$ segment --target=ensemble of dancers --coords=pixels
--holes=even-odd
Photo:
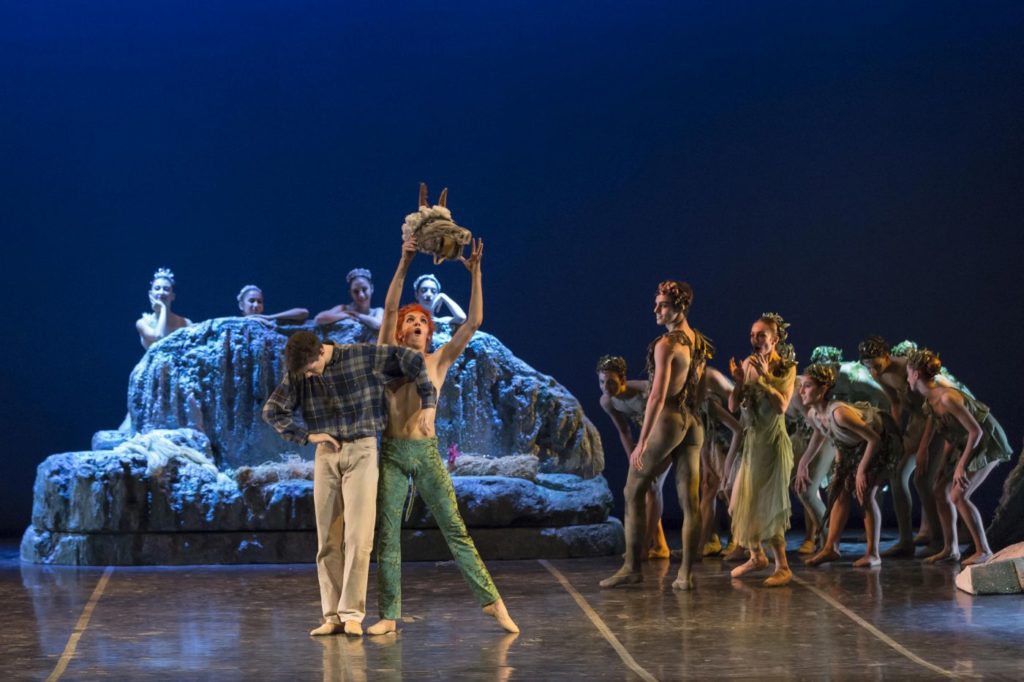
[[[625,489],[625,551],[623,567],[600,583],[603,588],[642,582],[641,561],[671,556],[661,524],[661,490],[671,467],[683,516],[681,564],[673,589],[693,589],[693,566],[698,556],[718,554],[744,562],[731,571],[734,577],[769,567],[766,543],[775,566],[765,586],[785,585],[793,577],[787,561],[785,533],[790,526],[792,488],[803,506],[808,535],[798,551],[810,566],[839,559],[839,541],[854,499],[863,507],[868,550],[854,565],[877,566],[885,556],[914,556],[915,544],[928,544],[927,561],[960,560],[957,519],[962,518],[975,548],[964,564],[983,562],[991,556],[980,515],[970,498],[996,465],[1012,456],[1004,431],[982,403],[945,371],[937,353],[905,343],[891,349],[883,339],[871,336],[859,345],[859,362],[844,362],[838,349],[820,346],[799,373],[786,322],[778,313],[764,313],[750,327],[751,354],[740,362],[730,358],[728,375],[709,366],[715,348],[688,320],[694,292],[685,282],[663,281],[656,290],[655,322],[667,330],[647,348],[647,380],[630,380],[623,357],[603,356],[597,365],[602,407],[614,423],[630,464]],[[284,350],[285,376],[263,407],[263,419],[291,443],[316,445],[313,486],[318,548],[316,557],[323,621],[310,635],[362,635],[370,557],[376,548],[378,621],[366,630],[370,635],[392,634],[401,615],[401,523],[411,482],[433,516],[477,602],[506,632],[519,632],[466,530],[435,434],[435,407],[448,370],[481,325],[483,312],[481,263],[484,244],[452,222],[444,191],[434,207],[421,186],[419,210],[405,218],[401,256],[382,308],[373,308],[371,272],[357,267],[346,276],[352,300],[315,315],[317,325],[348,319],[363,325],[377,342],[336,345],[305,329],[291,334]],[[445,294],[433,274],[414,281],[415,303],[399,305],[407,273],[417,251],[460,260],[470,274],[472,285],[468,314]],[[174,275],[161,267],[149,287],[151,309],[136,324],[144,348],[192,322],[172,311]],[[265,315],[262,290],[249,284],[236,297],[241,314],[264,323],[303,323],[310,314],[302,307]],[[878,490],[888,481],[900,526],[896,545],[880,553]],[[715,531],[717,497],[727,497],[732,530],[725,549]],[[432,349],[433,326],[438,319],[458,323],[448,343]],[[912,473],[923,511],[920,533],[912,534],[910,485]],[[470,257],[462,257],[460,244],[471,245]]]
[[[852,565],[865,568],[880,565],[883,557],[915,557],[916,545],[925,545],[924,562],[961,561],[957,524],[961,518],[974,548],[962,565],[982,563],[992,556],[980,514],[970,498],[995,468],[1013,455],[1005,433],[988,409],[944,368],[938,354],[907,341],[891,348],[882,337],[872,336],[859,343],[857,362],[844,362],[838,347],[815,347],[810,362],[799,371],[787,324],[778,313],[763,313],[750,328],[751,354],[740,362],[730,358],[728,376],[710,366],[713,345],[687,320],[694,293],[685,282],[665,281],[657,288],[654,311],[657,324],[667,330],[648,346],[647,380],[629,380],[624,358],[604,355],[597,364],[602,407],[614,423],[630,464],[625,489],[625,551],[623,567],[600,583],[603,588],[642,582],[641,561],[671,556],[660,523],[663,484],[673,464],[677,495],[683,514],[681,564],[673,589],[692,590],[695,558],[723,553],[727,560],[744,561],[730,572],[734,578],[769,567],[764,545],[771,550],[774,569],[762,584],[781,587],[793,579],[786,555],[785,533],[790,526],[790,489],[803,505],[807,536],[797,551],[811,567],[840,559],[839,544],[854,499],[862,507],[867,549]],[[885,483],[891,491],[899,529],[898,541],[883,552],[879,548],[881,517],[878,498]],[[731,526],[728,546],[723,548],[715,529],[717,497],[727,498]],[[911,476],[920,499],[923,519],[917,536],[912,531]]]

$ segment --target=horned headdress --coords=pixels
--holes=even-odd
[[[426,183],[421,183],[419,190],[419,211],[407,215],[402,228],[403,238],[416,237],[417,251],[432,254],[435,265],[447,259],[461,258],[463,247],[471,242],[472,234],[469,230],[454,223],[450,211],[446,206],[447,196],[447,188],[442,190],[436,205],[430,206],[428,199],[428,192]]]

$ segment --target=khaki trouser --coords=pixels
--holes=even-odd
[[[318,548],[316,561],[324,621],[339,623],[350,621],[361,622],[364,617],[369,563],[372,550],[378,477],[377,443],[375,438],[370,437],[342,443],[341,451],[332,451],[331,445],[317,444],[314,471],[314,502],[317,530]]]

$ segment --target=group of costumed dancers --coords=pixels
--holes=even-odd
[[[975,550],[963,563],[984,562],[991,554],[979,512],[969,499],[996,465],[1012,456],[1004,432],[983,404],[945,372],[937,353],[905,344],[891,350],[879,336],[861,342],[859,363],[843,363],[837,349],[822,346],[799,375],[785,320],[775,312],[762,315],[750,328],[751,354],[740,362],[730,359],[728,376],[710,366],[714,347],[688,320],[694,292],[685,282],[664,281],[657,287],[654,315],[665,331],[648,348],[646,381],[630,380],[622,357],[604,356],[597,365],[602,406],[615,424],[630,463],[625,492],[625,551],[622,569],[600,583],[603,588],[642,582],[641,561],[670,556],[661,525],[661,488],[673,464],[677,494],[683,513],[681,566],[672,588],[692,590],[695,558],[725,551],[727,559],[747,560],[731,572],[737,577],[769,566],[763,544],[768,543],[776,568],[763,584],[784,585],[793,578],[786,557],[785,533],[791,522],[790,486],[804,506],[808,537],[798,550],[812,566],[839,559],[839,540],[854,498],[863,507],[868,550],[854,565],[876,566],[883,556],[913,556],[917,543],[929,544],[928,562],[960,559],[956,517],[963,517]],[[316,560],[323,619],[310,635],[362,635],[370,557],[376,548],[378,621],[366,630],[371,636],[394,633],[401,614],[401,522],[411,483],[431,513],[482,611],[508,632],[519,632],[467,532],[435,434],[435,407],[448,370],[482,324],[482,243],[452,221],[444,193],[433,207],[421,185],[419,211],[406,216],[400,260],[382,308],[371,307],[372,278],[368,270],[355,268],[347,277],[352,301],[317,314],[317,325],[349,319],[378,334],[376,343],[334,344],[307,330],[292,332],[284,349],[285,376],[263,407],[263,419],[291,443],[316,445],[313,488],[318,545]],[[468,314],[442,293],[437,277],[425,274],[413,283],[417,302],[399,305],[407,273],[418,251],[461,261],[473,280]],[[150,284],[150,310],[135,325],[145,348],[192,321],[171,311],[175,282],[170,270],[159,269]],[[236,297],[242,314],[266,324],[305,321],[309,312],[300,308],[265,315],[261,289],[250,284]],[[878,489],[889,481],[899,522],[899,542],[880,553]],[[716,497],[727,496],[731,527],[729,547],[723,548],[714,530]],[[924,513],[920,534],[913,536],[909,482],[913,472]],[[447,344],[432,348],[433,327],[439,319],[458,323]],[[827,507],[819,491],[828,478]],[[442,305],[453,314],[441,319]]]
[[[979,511],[970,498],[996,466],[1013,455],[1005,433],[987,407],[945,369],[938,354],[907,341],[892,347],[880,336],[870,336],[858,345],[858,361],[844,362],[838,347],[815,347],[809,363],[799,371],[787,324],[779,313],[763,313],[750,328],[751,354],[740,362],[729,359],[729,376],[709,365],[715,349],[688,321],[694,291],[683,281],[664,281],[657,288],[654,311],[657,324],[667,329],[647,348],[647,380],[630,380],[624,358],[604,355],[597,364],[602,407],[614,423],[630,464],[625,489],[625,551],[623,567],[600,583],[603,588],[642,582],[641,561],[671,557],[661,525],[663,483],[674,465],[676,491],[683,514],[681,564],[673,589],[692,590],[695,558],[723,554],[725,559],[744,562],[730,572],[734,578],[770,567],[764,544],[770,548],[775,569],[762,584],[781,587],[793,579],[786,555],[785,532],[790,528],[791,488],[803,506],[807,535],[797,551],[811,567],[840,559],[840,539],[855,499],[863,511],[867,551],[852,564],[861,568],[879,566],[883,557],[916,557],[916,545],[927,545],[921,557],[927,563],[961,560],[957,526],[959,517],[969,532],[974,551],[960,563],[970,565],[987,561],[992,554]],[[880,552],[880,491],[886,483],[892,495],[899,535],[894,545]],[[716,530],[716,498],[726,498],[731,525],[728,546],[723,548]],[[922,507],[920,532],[913,534],[910,482],[912,478]]]

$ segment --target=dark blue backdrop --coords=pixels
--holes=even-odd
[[[380,302],[398,254],[401,217],[415,206],[417,181],[450,186],[455,217],[485,238],[486,328],[523,358],[568,385],[603,431],[613,489],[621,489],[624,467],[619,445],[598,407],[593,365],[600,353],[623,353],[639,371],[646,343],[658,332],[650,315],[653,286],[663,278],[686,278],[697,290],[692,322],[716,340],[722,357],[745,352],[748,325],[761,310],[777,309],[793,322],[792,338],[803,359],[816,343],[841,344],[848,352],[869,332],[931,344],[1002,420],[1015,446],[1021,442],[1022,290],[1019,281],[1024,83],[1022,3],[842,3],[530,2],[340,3],[338,2],[4,2],[0,7],[0,115],[3,324],[1,530],[18,533],[28,522],[35,465],[50,453],[87,448],[92,431],[116,426],[124,414],[127,374],[142,352],[132,323],[146,307],[146,285],[155,266],[171,266],[179,277],[177,311],[197,320],[233,313],[240,285],[254,281],[264,287],[270,309],[302,305],[316,312],[345,299],[342,277],[353,266],[370,267],[378,276]],[[456,299],[467,300],[468,282],[462,266],[448,264],[438,273]]]

